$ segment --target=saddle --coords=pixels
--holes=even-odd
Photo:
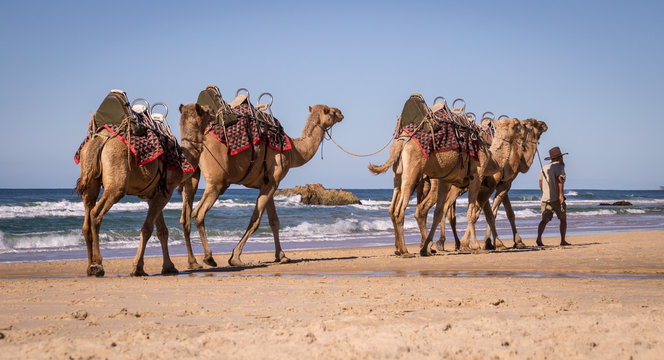
[[[209,85],[199,94],[198,103],[209,107],[215,115],[216,122],[210,125],[205,131],[226,145],[229,155],[236,155],[260,142],[277,151],[284,151],[292,148],[290,141],[278,119],[272,115],[271,107],[273,100],[272,95],[268,93],[261,94],[258,99],[258,104],[255,108],[251,103],[248,90],[243,88],[238,90],[234,99],[231,103],[225,103],[217,86]],[[270,103],[260,103],[264,96],[270,96]]]
[[[125,92],[121,90],[112,90],[102,102],[90,121],[88,134],[80,146],[74,157],[76,163],[80,163],[80,151],[87,142],[95,136],[109,137],[99,133],[104,129],[111,133],[110,137],[117,137],[126,144],[134,155],[137,167],[161,158],[167,168],[176,171],[189,172],[194,170],[191,164],[187,161],[182,153],[181,149],[166,120],[168,109],[164,103],[156,103],[151,107],[146,99],[136,99],[130,106]],[[165,111],[163,113],[154,111],[157,106],[162,106]]]
[[[449,108],[443,97],[437,97],[432,108],[428,107],[421,94],[412,94],[405,104],[400,119],[401,129],[400,133],[404,133],[417,142],[426,158],[430,156],[431,152],[440,152],[458,149],[469,154],[478,160],[480,147],[484,142],[479,135],[479,128],[474,124],[475,114],[465,112],[465,101],[458,99],[453,102],[453,109]],[[462,106],[454,106],[458,102],[463,102]]]

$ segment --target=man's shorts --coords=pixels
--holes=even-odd
[[[562,207],[560,201],[551,201],[549,202],[542,202],[541,205],[542,216],[544,220],[545,219],[551,220],[553,217],[553,213],[555,213],[558,219],[562,220],[566,219],[566,204],[562,202]]]

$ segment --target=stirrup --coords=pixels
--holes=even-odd
[[[131,104],[131,109],[136,113],[140,114],[145,112],[149,115],[150,115],[149,111],[150,107],[149,103],[146,99],[140,98],[136,98]]]

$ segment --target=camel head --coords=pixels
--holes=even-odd
[[[495,138],[511,143],[516,140],[518,140],[523,136],[522,131],[522,126],[520,121],[514,118],[504,118],[494,121],[495,133]]]
[[[200,154],[202,143],[204,139],[204,131],[214,119],[214,116],[207,106],[202,106],[196,103],[184,105],[181,104],[179,108],[181,115],[179,124],[180,128],[181,144],[187,159],[191,161],[198,158],[195,154]]]
[[[335,124],[343,120],[344,117],[341,112],[338,108],[330,107],[323,105],[316,105],[312,107],[309,107],[310,114],[308,118],[308,122],[312,122],[312,126],[317,126],[321,127],[325,132]]]
[[[518,172],[526,173],[529,169],[534,159],[536,147],[542,134],[548,130],[548,127],[545,122],[530,118],[522,121],[524,137],[523,142],[523,150]]]
[[[490,176],[502,170],[507,162],[512,151],[512,144],[521,134],[522,125],[518,120],[511,118],[502,118],[502,119],[494,121],[495,135],[492,143],[489,149],[483,148],[482,151],[485,156],[480,156],[480,173],[484,176]]]

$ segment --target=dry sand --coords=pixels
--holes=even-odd
[[[573,246],[468,254],[446,253],[432,257],[404,259],[392,256],[393,247],[286,252],[294,263],[271,264],[272,254],[244,253],[243,259],[256,265],[240,269],[223,267],[188,273],[183,276],[129,278],[131,259],[105,259],[106,278],[86,278],[84,261],[0,265],[0,358],[114,359],[119,358],[241,358],[264,359],[320,358],[331,359],[438,359],[445,358],[478,359],[529,358],[533,359],[606,358],[662,359],[664,351],[664,231],[641,232],[568,237]],[[161,258],[146,259],[146,272],[159,273]],[[179,270],[185,270],[186,258],[173,259]],[[216,256],[217,263],[226,263],[228,253]],[[556,244],[559,239],[546,237],[545,244]]]

